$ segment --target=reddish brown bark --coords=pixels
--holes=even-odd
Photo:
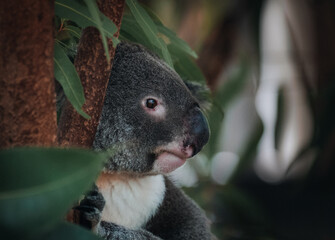
[[[107,62],[101,39],[98,30],[92,27],[89,27],[83,31],[75,61],[75,66],[80,77],[84,90],[86,101],[82,109],[92,118],[89,121],[80,116],[74,109],[69,102],[66,103],[60,121],[58,132],[58,136],[59,144],[63,146],[76,146],[90,148],[92,145],[102,109],[105,93],[108,82],[115,50],[111,39],[108,40],[109,52],[111,59],[111,63]],[[98,2],[100,10],[116,24],[118,28],[117,36],[118,36],[122,18],[124,5],[124,0],[102,0]]]
[[[0,2],[0,88],[0,147],[3,148],[26,145],[38,145],[47,146],[56,144],[56,136],[57,128],[55,98],[53,74],[53,27],[54,5],[52,1],[38,0],[5,0]]]

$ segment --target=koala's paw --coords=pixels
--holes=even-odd
[[[91,229],[97,226],[101,219],[101,213],[105,205],[105,201],[102,195],[98,190],[98,189],[94,184],[94,186],[93,190],[92,190],[86,194],[85,198],[81,201],[79,206],[75,207],[74,209],[80,212],[80,225],[85,227],[89,229]]]

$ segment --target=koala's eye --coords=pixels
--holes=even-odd
[[[150,98],[146,100],[146,107],[150,109],[154,109],[158,104],[157,100]]]
[[[150,116],[159,121],[164,119],[166,114],[166,106],[162,98],[151,96],[146,96],[146,97],[142,99],[141,104],[142,107],[145,112]]]

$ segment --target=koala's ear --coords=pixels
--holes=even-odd
[[[206,85],[197,83],[196,82],[184,81],[185,84],[195,98],[197,99],[200,106],[202,110],[208,111],[211,107],[212,104],[211,99],[211,93],[209,89]]]

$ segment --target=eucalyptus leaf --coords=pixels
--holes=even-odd
[[[161,47],[162,45],[161,49],[163,57],[168,65],[172,68],[173,68],[174,64],[173,66],[173,62],[169,51],[167,46],[163,40],[163,39],[160,38],[159,40],[161,43]]]
[[[198,58],[197,54],[191,48],[186,42],[178,37],[175,32],[174,32],[166,27],[162,24],[157,26],[159,32],[163,34],[167,37],[169,38],[170,43],[171,43],[177,48],[181,51],[185,52],[186,53],[194,58]]]
[[[148,37],[140,27],[138,23],[133,16],[129,14],[124,14],[120,32],[120,38],[124,40],[127,40],[135,42],[140,44],[144,46],[150,50],[155,53],[162,59],[166,62],[167,62],[169,66],[173,66],[173,63],[165,42],[161,39],[159,37],[158,41],[162,42],[160,48],[152,44]]]
[[[55,14],[58,16],[72,21],[82,28],[87,28],[85,27],[93,26],[100,30],[101,33],[110,38],[112,38],[114,46],[118,45],[118,40],[113,36],[117,31],[116,25],[107,17],[99,11],[98,13],[100,21],[97,21],[97,17],[92,17],[91,13],[92,9],[83,4],[81,4],[76,1],[70,0],[72,1],[66,0],[55,0]]]
[[[158,36],[160,34],[164,35],[173,46],[179,51],[186,53],[186,54],[196,58],[197,56],[195,52],[188,46],[188,44],[179,38],[177,36],[174,32],[165,27],[158,17],[147,8],[143,8],[138,4],[136,6],[142,10],[138,15],[144,14],[146,11],[146,18],[135,17],[134,12],[136,13],[136,9],[132,11],[132,14],[124,14],[120,33],[121,39],[125,39],[139,43],[145,46],[154,52],[163,59],[171,66],[173,67],[173,62],[171,57],[174,53],[169,50],[166,44],[163,39]],[[149,19],[153,26],[152,32],[145,28],[150,24],[145,25],[144,22],[141,26],[141,19],[143,21],[143,19]],[[161,43],[160,44],[153,42],[153,38]],[[196,69],[196,74],[200,72],[200,75],[202,75],[200,71]],[[187,64],[193,64],[187,62]]]
[[[158,32],[157,28],[155,24],[143,7],[141,7],[139,3],[135,0],[126,0],[126,2],[133,16],[141,29],[146,36],[150,43],[152,45],[158,49],[159,49],[163,58],[170,67],[173,68],[171,57],[169,53],[169,51],[167,51],[166,45],[164,41],[158,37]]]
[[[161,45],[157,35],[158,31],[155,24],[147,13],[140,5],[136,0],[126,0],[126,2],[132,14],[136,20],[140,27],[151,42],[151,43],[157,47],[160,47]]]
[[[145,9],[156,25],[158,32],[166,36],[169,40],[169,42],[175,44],[176,47],[193,57],[195,58],[199,57],[197,55],[186,42],[178,37],[175,32],[174,32],[165,26],[164,25],[157,15],[150,9],[144,6],[142,7]]]
[[[88,119],[91,117],[85,113],[81,108],[85,102],[84,92],[81,83],[80,79],[74,66],[58,42],[55,42],[54,47],[54,72],[56,80],[60,83],[62,87],[67,98],[78,113],[84,117],[84,118]]]
[[[80,38],[81,34],[81,29],[79,27],[71,26],[73,25],[68,25],[62,30],[69,32],[70,35],[78,39]]]
[[[198,66],[195,63],[190,57],[188,54],[183,51],[179,50],[181,49],[173,43],[172,43],[168,45],[168,49],[173,57],[174,67],[177,73],[181,76],[183,80],[188,81],[198,82],[204,84],[205,84],[206,80]]]
[[[92,232],[77,225],[72,224],[64,222],[62,222],[47,233],[38,238],[38,239],[45,240],[97,240],[101,240],[101,238],[94,234]]]
[[[106,56],[107,56],[107,61],[110,62],[110,57],[109,53],[107,40],[105,34],[100,17],[100,12],[97,5],[95,1],[89,0],[84,0],[92,17],[96,23],[97,27],[100,32]]]
[[[93,182],[102,168],[105,156],[90,151],[82,150],[47,148],[18,148],[0,151],[0,219],[0,239],[13,238],[33,238],[38,235],[51,230],[65,215],[75,201],[79,199],[80,194],[82,194],[92,186]]]
[[[151,44],[149,40],[132,15],[128,14],[124,14],[122,21],[120,32],[120,38],[124,38],[131,41],[139,43],[149,49],[151,49]]]

